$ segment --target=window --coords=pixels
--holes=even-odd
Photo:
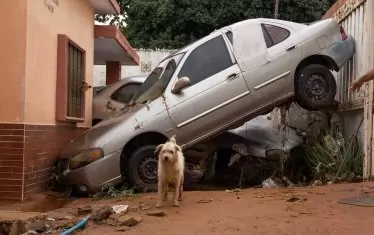
[[[262,24],[262,28],[264,37],[265,38],[265,42],[268,48],[269,48],[287,39],[290,35],[290,31],[284,28],[268,24]]]
[[[226,35],[229,40],[231,43],[232,45],[233,43],[233,33],[231,31],[227,31],[229,32],[226,32]]]
[[[81,118],[84,116],[82,115],[84,102],[83,96],[84,94],[82,87],[84,80],[84,76],[83,72],[84,68],[84,53],[76,46],[70,42],[68,42],[68,84],[67,115],[68,117]]]
[[[85,51],[65,35],[60,34],[58,35],[57,62],[57,74],[56,97],[56,120],[60,121],[79,122],[83,122],[85,117],[85,92],[87,91],[88,85],[85,81],[85,55],[86,57]]]
[[[184,77],[188,77],[193,85],[211,76],[220,72],[233,65],[232,61],[224,40],[222,36],[218,36],[203,44],[196,48],[190,53],[178,75],[178,78]]]
[[[135,96],[139,90],[140,86],[140,84],[138,83],[133,83],[131,84],[126,84],[121,87],[114,92],[111,96],[111,99],[126,104],[130,102]]]

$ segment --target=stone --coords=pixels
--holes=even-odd
[[[105,220],[106,224],[113,226],[126,226],[131,227],[136,225],[142,221],[142,218],[139,216],[132,216],[125,214],[112,214],[106,221]]]
[[[146,215],[151,216],[158,217],[162,217],[166,216],[166,213],[162,211],[149,211],[151,212],[147,212]]]
[[[33,230],[39,233],[42,233],[46,231],[47,230],[47,226],[45,221],[39,220],[40,221],[36,221],[30,224],[29,229],[29,230]]]
[[[113,211],[118,214],[119,213],[127,213],[128,209],[128,205],[114,205],[116,206],[112,206]]]
[[[93,212],[92,207],[88,205],[86,206],[82,206],[78,207],[77,211],[77,215],[80,216],[89,214]]]
[[[318,180],[317,180],[315,181],[314,181],[312,185],[313,187],[318,186],[322,186],[323,185],[322,181]]]
[[[0,234],[3,234],[16,235],[25,233],[28,229],[28,224],[34,221],[41,220],[45,220],[47,217],[47,215],[42,213],[28,212],[14,211],[10,211],[0,210]]]
[[[96,211],[91,215],[90,220],[95,221],[100,221],[108,219],[109,217],[115,213],[112,207],[106,206],[103,207]],[[127,211],[126,212],[127,214]]]
[[[129,206],[128,208],[128,212],[138,212],[139,210],[139,206]]]
[[[62,216],[55,219],[56,220],[58,221],[63,220],[71,220],[75,217],[71,216],[67,215],[68,216]]]

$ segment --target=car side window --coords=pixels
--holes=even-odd
[[[111,95],[111,99],[123,103],[129,103],[137,93],[139,90],[141,84],[139,83],[129,83],[131,84],[126,84],[122,86],[118,89]]]
[[[233,65],[230,55],[224,40],[222,36],[217,36],[194,49],[190,54],[183,65],[178,75],[178,78],[187,77],[190,79],[191,86],[211,76],[220,72]]]
[[[269,48],[287,39],[290,35],[290,31],[284,28],[278,26],[267,24],[262,24],[262,28],[264,37],[265,38],[265,42],[268,48]]]
[[[229,32],[226,32],[226,35],[232,45],[233,43],[233,33],[231,31],[227,31]]]

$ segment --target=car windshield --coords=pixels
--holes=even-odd
[[[160,96],[164,91],[176,69],[179,63],[183,57],[184,53],[181,53],[168,57],[162,61],[160,63],[151,73],[146,79],[144,83],[140,87],[139,91],[134,99],[136,103],[144,103],[149,100],[153,100]]]

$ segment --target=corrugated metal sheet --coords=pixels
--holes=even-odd
[[[341,102],[340,111],[348,110],[357,109],[363,108],[364,94],[364,89],[361,89],[361,91],[352,93],[349,89],[351,84],[353,80],[362,75],[366,72],[366,65],[364,61],[367,57],[367,44],[365,40],[369,38],[365,29],[365,13],[367,10],[367,1],[364,1],[340,21],[346,32],[354,37],[356,42],[356,52],[353,58],[349,61],[346,64],[338,73],[334,73],[337,79],[337,86],[338,86],[336,99]]]

